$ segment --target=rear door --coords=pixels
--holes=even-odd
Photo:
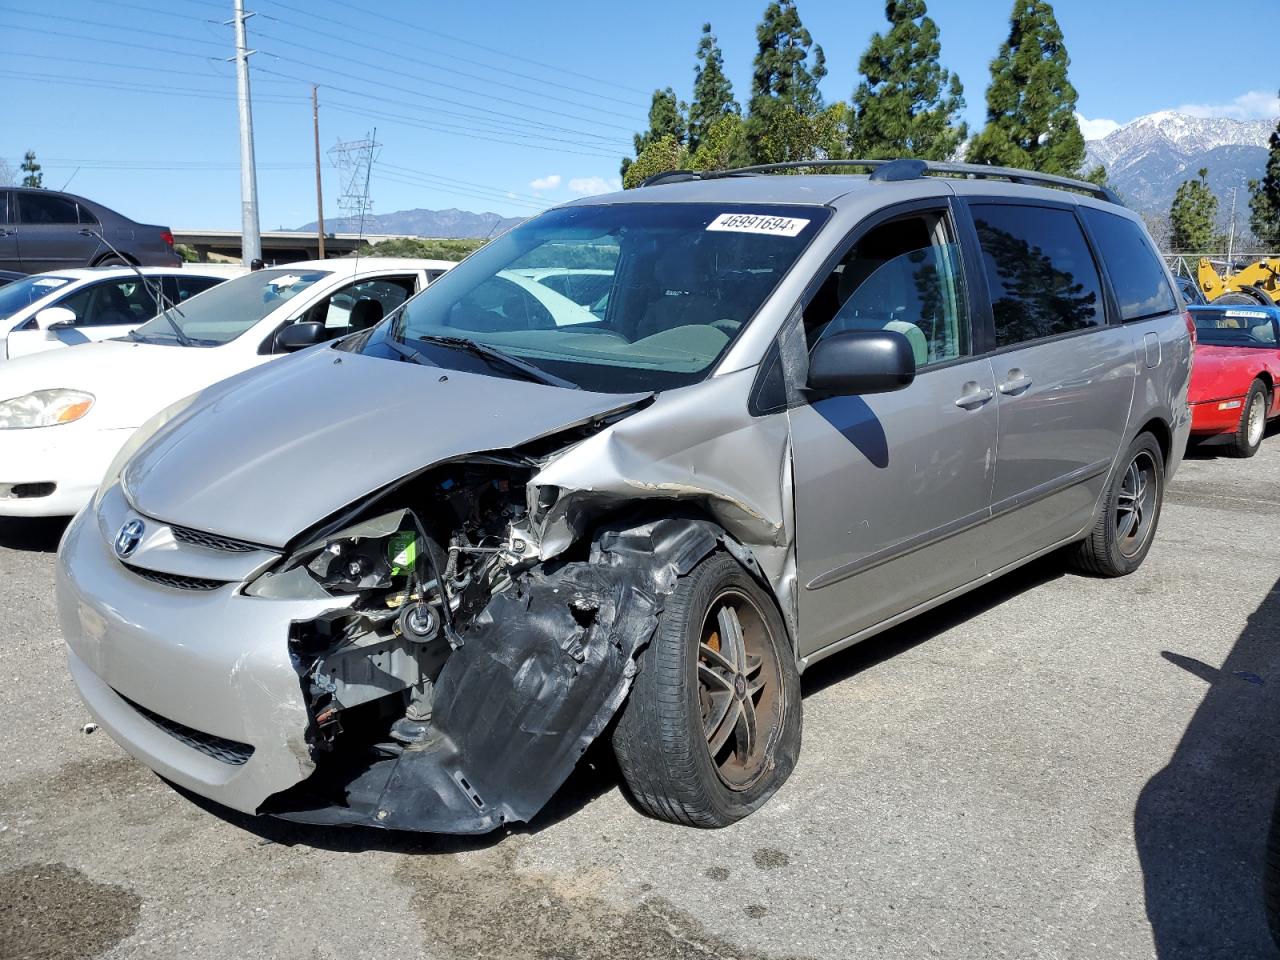
[[[1126,434],[1136,377],[1135,345],[1131,331],[1109,319],[1116,319],[1097,262],[1073,203],[974,199],[967,203],[983,263],[984,303],[990,311],[999,429],[987,557],[995,570],[1084,531]]]
[[[17,238],[16,209],[13,192],[0,189],[0,269],[15,271],[20,269]]]
[[[81,234],[80,216],[76,202],[58,194],[32,191],[14,192],[18,210],[17,240],[22,271],[37,272],[87,266],[98,250],[100,243],[96,237]]]

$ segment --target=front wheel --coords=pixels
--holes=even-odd
[[[1122,457],[1105,493],[1101,511],[1089,536],[1077,546],[1073,564],[1084,572],[1103,577],[1118,577],[1134,572],[1143,562],[1153,541],[1163,501],[1164,459],[1159,444],[1151,434],[1144,432],[1136,438]]]
[[[786,781],[798,758],[801,734],[800,681],[783,622],[771,596],[728,554],[715,552],[682,578],[666,601],[653,639],[640,660],[640,672],[613,734],[614,751],[631,796],[642,810],[658,819],[698,827],[723,827],[742,819],[761,805]]]
[[[1259,380],[1253,380],[1241,410],[1240,422],[1227,447],[1227,451],[1234,457],[1247,458],[1254,456],[1260,448],[1265,432],[1269,402],[1269,395],[1265,384]]]

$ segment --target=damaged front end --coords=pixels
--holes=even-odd
[[[552,488],[530,486],[534,462],[496,457],[442,465],[400,483],[363,508],[336,520],[247,588],[251,596],[293,599],[332,597],[335,605],[317,618],[291,624],[289,646],[309,717],[306,738],[316,770],[305,782],[269,798],[260,811],[289,819],[451,833],[479,833],[536,815],[626,698],[638,657],[655,629],[664,600],[679,578],[716,547],[722,532],[708,521],[676,518],[602,526],[549,561],[541,559],[539,533],[555,501]]]

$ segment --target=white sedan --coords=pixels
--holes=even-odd
[[[61,270],[29,276],[0,287],[0,360],[120,336],[158,314],[157,291],[170,303],[180,303],[245,270],[217,265],[195,264],[179,268],[132,267],[122,266]],[[146,283],[139,279],[139,272],[148,279]]]
[[[90,499],[106,470],[135,429],[176,402],[216,382],[297,349],[371,326],[454,265],[448,261],[378,258],[310,261],[255,271],[226,282],[138,327],[126,337],[0,362],[0,516],[57,516],[74,514]]]

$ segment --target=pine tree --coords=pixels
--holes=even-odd
[[[825,55],[801,22],[794,0],[773,0],[766,9],[762,21],[757,28],[758,51],[755,57],[746,131],[749,151],[754,162],[773,162],[812,157],[811,144],[795,137],[795,132],[805,130],[824,109],[818,82],[826,75]],[[783,133],[784,124],[789,132]]]
[[[1178,188],[1170,209],[1171,234],[1170,245],[1175,252],[1207,253],[1224,244],[1215,227],[1219,202],[1207,183],[1208,170],[1202,167],[1198,172],[1198,178],[1185,181]]]
[[[42,166],[36,161],[36,152],[28,150],[25,154],[20,168],[24,175],[21,186],[39,188],[43,186]]]
[[[1269,154],[1262,180],[1250,180],[1250,226],[1253,233],[1263,245],[1269,248],[1268,253],[1280,248],[1280,122],[1269,139]]]
[[[957,75],[941,66],[938,25],[927,14],[925,0],[887,0],[884,13],[891,26],[886,34],[875,33],[858,66],[865,79],[854,92],[852,102],[853,156],[871,159],[909,157],[932,160],[947,160],[967,135],[967,127],[959,118],[965,106],[962,85]]]
[[[732,86],[723,69],[723,56],[709,22],[703,24],[701,37],[696,53],[695,79],[693,91],[693,101],[689,107],[688,124],[688,147],[691,152],[696,152],[714,124],[725,116],[740,114],[740,108],[734,97]]]
[[[747,164],[745,124],[738,114],[726,114],[713,123],[706,131],[689,161],[689,168],[696,170],[724,170]]]
[[[671,87],[654,91],[649,112],[649,129],[643,134],[638,133],[633,136],[635,158],[639,158],[648,146],[669,136],[673,137],[678,144],[682,144],[686,141],[687,131],[684,113],[686,105],[680,103],[674,91]],[[624,158],[621,164],[620,173],[625,177],[634,159]]]
[[[1067,75],[1070,60],[1051,5],[1045,0],[1016,0],[1011,16],[1009,36],[990,65],[991,83],[987,91],[987,122],[983,131],[974,139],[967,154],[970,161],[1027,169],[1074,177],[1084,163],[1084,140],[1075,116],[1077,94]]]
[[[622,181],[625,190],[637,187],[647,178],[670,170],[684,169],[689,166],[688,150],[673,135],[669,134],[648,143],[634,160],[623,172]]]

